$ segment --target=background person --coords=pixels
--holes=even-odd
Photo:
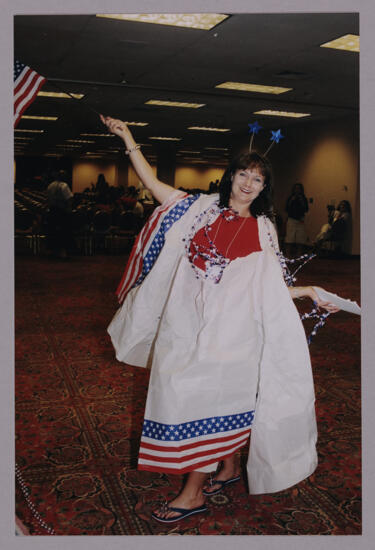
[[[72,244],[72,240],[71,221],[70,217],[72,208],[73,195],[68,184],[66,183],[67,175],[64,170],[60,170],[55,180],[48,185],[47,190],[47,198],[49,209],[47,218],[48,236],[48,247],[52,255],[64,259],[68,257],[68,251]]]
[[[286,256],[291,257],[295,255],[299,256],[304,253],[307,240],[307,236],[304,223],[304,219],[305,215],[308,211],[308,202],[304,192],[304,187],[300,182],[293,185],[291,194],[288,198],[286,203],[287,219],[285,241],[285,250]]]
[[[352,225],[351,212],[351,206],[348,200],[342,200],[339,204],[336,210],[330,210],[328,217],[328,224],[323,225],[315,240],[314,246],[318,253],[320,252],[328,246],[334,253],[337,256],[343,255],[351,253]]]

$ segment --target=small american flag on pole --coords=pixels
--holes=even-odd
[[[29,67],[17,60],[15,60],[14,65],[14,127],[16,127],[23,113],[35,98],[39,90],[46,80],[45,78],[37,73]]]

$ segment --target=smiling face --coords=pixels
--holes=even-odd
[[[265,178],[258,166],[253,166],[245,169],[237,169],[232,177],[232,185],[229,203],[233,209],[239,212],[240,216],[250,216],[249,207],[251,204],[258,196],[264,188]]]

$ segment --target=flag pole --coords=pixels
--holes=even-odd
[[[57,84],[55,83],[54,79],[50,79],[46,78],[47,82],[51,83],[51,85],[58,89],[63,93],[78,101],[82,101],[80,99],[76,97],[71,93],[67,91]],[[100,116],[101,113],[97,111],[86,102],[84,101],[80,103],[82,104],[80,105],[85,105],[86,107],[97,115]]]

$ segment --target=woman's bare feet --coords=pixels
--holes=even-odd
[[[169,519],[181,516],[181,513],[168,509],[170,507],[180,508],[186,510],[192,510],[196,508],[203,507],[205,502],[205,498],[202,491],[204,483],[207,477],[207,474],[193,471],[189,473],[188,478],[184,487],[180,494],[174,499],[168,503],[168,507],[162,506],[153,512],[156,517],[160,519]]]
[[[180,513],[169,509],[172,508],[180,508],[186,510],[192,510],[196,508],[203,507],[205,503],[205,499],[202,492],[201,497],[191,498],[187,498],[182,494],[178,495],[176,498],[169,502],[167,506],[162,506],[153,513],[161,519],[179,518],[182,514]]]

